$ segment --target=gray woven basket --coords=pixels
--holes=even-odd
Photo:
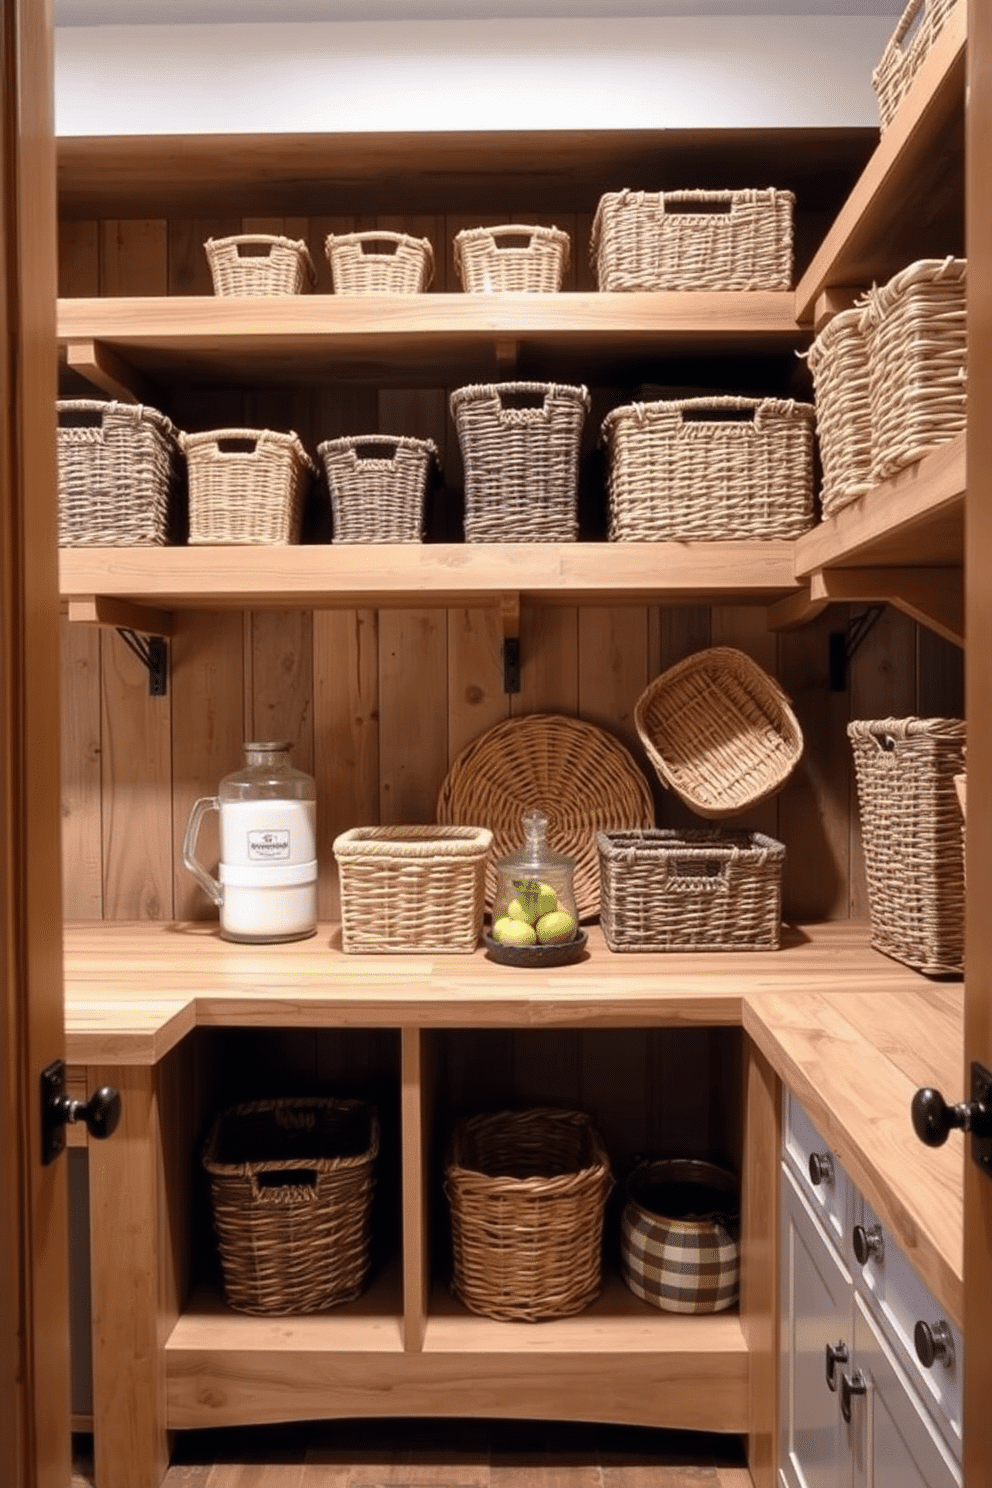
[[[152,408],[122,402],[76,399],[57,402],[59,541],[60,546],[160,546],[170,542],[182,469],[177,432],[169,419]]]
[[[425,500],[432,462],[439,462],[438,450],[432,441],[380,434],[332,439],[316,446],[326,472],[333,517],[333,542],[338,543],[417,543],[423,540]]]

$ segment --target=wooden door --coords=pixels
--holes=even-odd
[[[41,1166],[39,1071],[63,1050],[59,824],[58,623],[55,436],[55,190],[50,9],[47,0],[0,0],[3,69],[0,138],[2,157],[2,275],[0,279],[0,763],[0,1218],[0,1477],[15,1488],[66,1488],[70,1474],[65,1161]]]

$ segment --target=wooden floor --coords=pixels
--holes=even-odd
[[[752,1488],[740,1438],[691,1433],[553,1423],[401,1420],[332,1422],[303,1426],[181,1433],[177,1440],[163,1488]],[[74,1438],[73,1488],[92,1488],[94,1481],[89,1437]]]

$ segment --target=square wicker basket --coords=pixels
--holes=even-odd
[[[332,439],[316,446],[326,473],[332,509],[334,543],[417,543],[423,540],[425,498],[432,466],[439,458],[434,441],[380,434]]]
[[[178,435],[169,419],[152,408],[119,402],[78,399],[57,402],[59,546],[162,546],[174,539],[182,469]]]
[[[600,920],[607,946],[614,952],[718,951],[777,950],[780,941],[782,872],[785,854],[784,845],[760,833],[717,829],[659,829],[647,832],[611,832],[598,834],[601,879]]]
[[[867,879],[872,946],[899,961],[929,975],[958,975],[964,970],[964,859],[961,810],[954,778],[965,768],[966,725],[960,720],[912,718],[849,722],[848,731],[853,753]]]
[[[465,538],[467,542],[575,542],[578,534],[577,501],[579,453],[582,429],[591,402],[586,388],[544,383],[517,382],[466,386],[451,393],[450,404],[463,455],[465,478]]]
[[[863,306],[859,305],[837,314],[824,325],[806,354],[814,385],[817,436],[822,468],[820,499],[823,516],[828,517],[868,491],[873,486],[871,450],[872,426],[869,390],[869,361],[868,342],[862,326]]]
[[[299,541],[304,503],[309,483],[316,470],[296,434],[263,430],[227,429],[180,435],[187,463],[189,483],[189,544],[274,545],[294,544]]]
[[[939,33],[957,4],[964,6],[966,0],[909,0],[872,76],[873,87],[878,101],[882,133],[888,127]]]
[[[581,1112],[539,1108],[477,1115],[456,1123],[445,1161],[445,1190],[450,1206],[453,1249],[453,1293],[473,1312],[496,1319],[528,1322],[573,1315],[587,1307],[601,1291],[603,1222],[606,1200],[613,1185],[608,1155],[589,1117]]]
[[[213,1222],[219,1245],[226,1299],[233,1309],[256,1314],[314,1313],[359,1296],[370,1265],[371,1208],[380,1128],[375,1108],[362,1101],[307,1097],[263,1100],[233,1106],[217,1115],[203,1149],[202,1162],[210,1177]]]
[[[593,223],[590,251],[599,291],[756,290],[787,290],[792,286],[794,193],[773,189],[750,189],[723,191],[695,190],[651,193],[626,189],[601,197]]]
[[[794,538],[813,525],[813,406],[791,400],[716,397],[632,404],[611,410],[602,424],[601,440],[609,448],[609,537],[611,541],[666,541]]]
[[[474,826],[416,825],[353,828],[339,835],[332,844],[340,875],[342,950],[347,953],[472,953],[481,936],[486,897],[486,867],[493,840],[491,830]]]
[[[453,244],[455,268],[465,291],[470,293],[511,292],[558,292],[570,261],[570,237],[559,228],[524,225],[467,228],[457,234]]]
[[[217,296],[278,296],[299,294],[316,286],[316,274],[307,246],[302,240],[292,240],[278,235],[244,234],[218,239],[208,239],[204,245],[213,280],[214,291]]]
[[[328,235],[325,241],[325,252],[331,273],[332,287],[335,293],[349,295],[378,294],[413,294],[425,292],[433,280],[434,258],[432,245],[428,239],[418,239],[406,234],[384,230],[371,230],[347,234]]]

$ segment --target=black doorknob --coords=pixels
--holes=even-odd
[[[952,1129],[961,1129],[982,1137],[992,1135],[992,1107],[981,1101],[964,1102],[949,1106],[941,1093],[932,1087],[918,1089],[912,1100],[911,1113],[914,1130],[922,1142],[931,1147],[942,1146]]]
[[[64,1119],[67,1124],[84,1122],[90,1135],[98,1139],[109,1137],[118,1126],[121,1113],[121,1099],[119,1091],[110,1086],[102,1086],[95,1091],[86,1102],[63,1096]]]

